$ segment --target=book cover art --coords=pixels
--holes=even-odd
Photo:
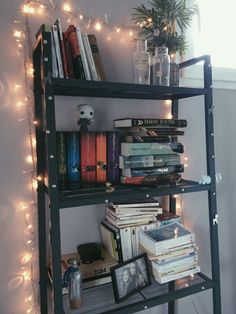
[[[175,239],[192,233],[186,229],[180,224],[175,222],[175,223],[170,224],[160,228],[146,231],[144,231],[145,235],[147,236],[156,242],[164,241],[166,240]]]
[[[120,176],[119,169],[119,165],[120,145],[120,137],[118,132],[107,132],[107,180],[112,183],[116,183],[119,182]]]
[[[68,180],[68,184],[70,189],[78,189],[80,185],[80,150],[79,133],[77,132],[68,132],[67,137],[67,164]]]
[[[95,184],[96,180],[96,136],[94,132],[80,132],[81,157],[81,179],[82,183],[91,183]]]
[[[96,182],[101,183],[105,183],[107,180],[107,144],[106,133],[104,132],[97,132],[96,135]]]

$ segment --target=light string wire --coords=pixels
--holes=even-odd
[[[37,307],[38,307],[37,300],[38,292],[35,287],[36,283],[34,276],[34,262],[36,250],[35,246],[36,242],[36,205],[37,205],[35,188],[36,176],[36,158],[34,144],[35,135],[34,126],[34,113],[33,104],[32,83],[32,79],[29,78],[28,68],[31,63],[32,66],[32,49],[33,47],[31,39],[31,34],[28,16],[28,14],[24,12],[24,18],[23,22],[25,41],[24,39],[23,52],[24,76],[24,90],[26,103],[25,107],[28,127],[28,133],[30,144],[30,154],[32,158],[32,168],[30,172],[31,193],[30,212],[32,219],[27,227],[31,234],[31,240],[30,267],[30,278],[31,286],[33,297],[26,298],[31,301],[27,310],[26,313],[34,313],[32,312],[38,313]]]

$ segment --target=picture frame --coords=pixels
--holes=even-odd
[[[150,274],[148,270],[147,257],[146,252],[139,255],[115,266],[111,267],[111,274],[114,294],[115,302],[119,303],[123,301],[142,290],[151,284]]]

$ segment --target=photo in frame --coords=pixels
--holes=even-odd
[[[151,284],[150,275],[148,269],[147,260],[147,256],[145,253],[137,256],[111,268],[111,273],[115,302],[118,303],[127,299],[128,298]]]

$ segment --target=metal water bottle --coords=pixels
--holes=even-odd
[[[70,271],[68,276],[69,294],[69,298],[70,308],[72,309],[76,309],[80,308],[82,303],[81,296],[81,272],[80,272],[78,263],[76,259],[71,259],[69,260],[70,266]]]

